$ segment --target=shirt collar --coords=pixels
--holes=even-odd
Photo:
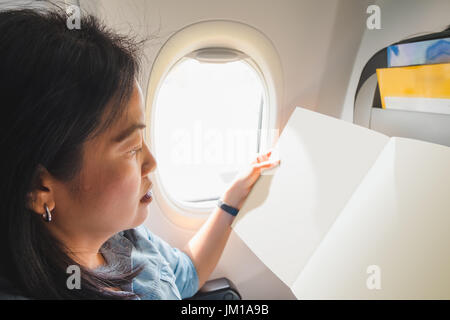
[[[126,238],[123,231],[116,234],[107,240],[101,247],[99,251],[103,254],[107,264],[96,269],[97,271],[110,270],[131,270],[132,266],[132,261],[131,256],[133,245],[131,241]],[[132,283],[131,283],[121,288],[125,291],[133,292]]]

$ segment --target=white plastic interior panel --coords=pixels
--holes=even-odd
[[[450,146],[450,115],[442,114],[407,111],[376,108],[371,108],[371,117],[370,128],[377,131],[385,134],[389,136],[394,136],[412,138],[440,144]]]
[[[365,126],[363,127],[369,128],[371,115],[372,103],[374,94],[377,84],[377,76],[378,75],[374,74],[367,79],[361,87],[359,91],[355,101],[354,114],[354,123],[358,125]]]
[[[450,146],[450,115],[445,114],[386,109],[372,107],[374,95],[377,89],[377,74],[372,74],[361,87],[355,100],[354,111],[354,123],[371,129],[390,136],[410,138]]]

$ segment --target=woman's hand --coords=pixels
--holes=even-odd
[[[258,155],[256,159],[244,170],[238,174],[231,184],[222,197],[222,200],[227,204],[240,210],[242,206],[253,186],[258,179],[262,171],[272,168],[276,166],[280,163],[280,160],[274,160],[270,158],[272,151],[266,152],[268,153]]]
[[[201,227],[184,248],[183,250],[192,260],[197,271],[199,282],[199,287],[203,286],[215,268],[221,256],[231,232],[231,226],[234,216],[224,213],[220,210],[214,210],[207,220]],[[247,196],[260,175],[261,171],[275,166],[279,164],[280,160],[269,160],[271,153],[270,151],[265,154],[261,154],[244,170],[242,170],[232,182],[223,195],[222,199],[225,203],[238,209],[241,208]]]

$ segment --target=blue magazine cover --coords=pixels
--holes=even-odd
[[[416,42],[389,46],[387,50],[388,62],[388,67],[393,67],[428,64],[445,63],[450,62],[450,38],[442,38],[444,39],[439,39]]]

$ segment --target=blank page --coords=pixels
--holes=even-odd
[[[257,181],[232,225],[234,230],[254,253],[288,286],[292,285],[308,259],[329,229],[331,225],[388,141],[388,137],[376,132],[344,121],[305,109],[297,107],[290,118],[279,139],[275,150],[281,159],[280,166],[270,170],[271,174],[261,176]]]
[[[294,284],[292,290],[299,299],[450,299],[450,192],[450,147],[404,138],[392,138],[370,171],[332,227]]]

